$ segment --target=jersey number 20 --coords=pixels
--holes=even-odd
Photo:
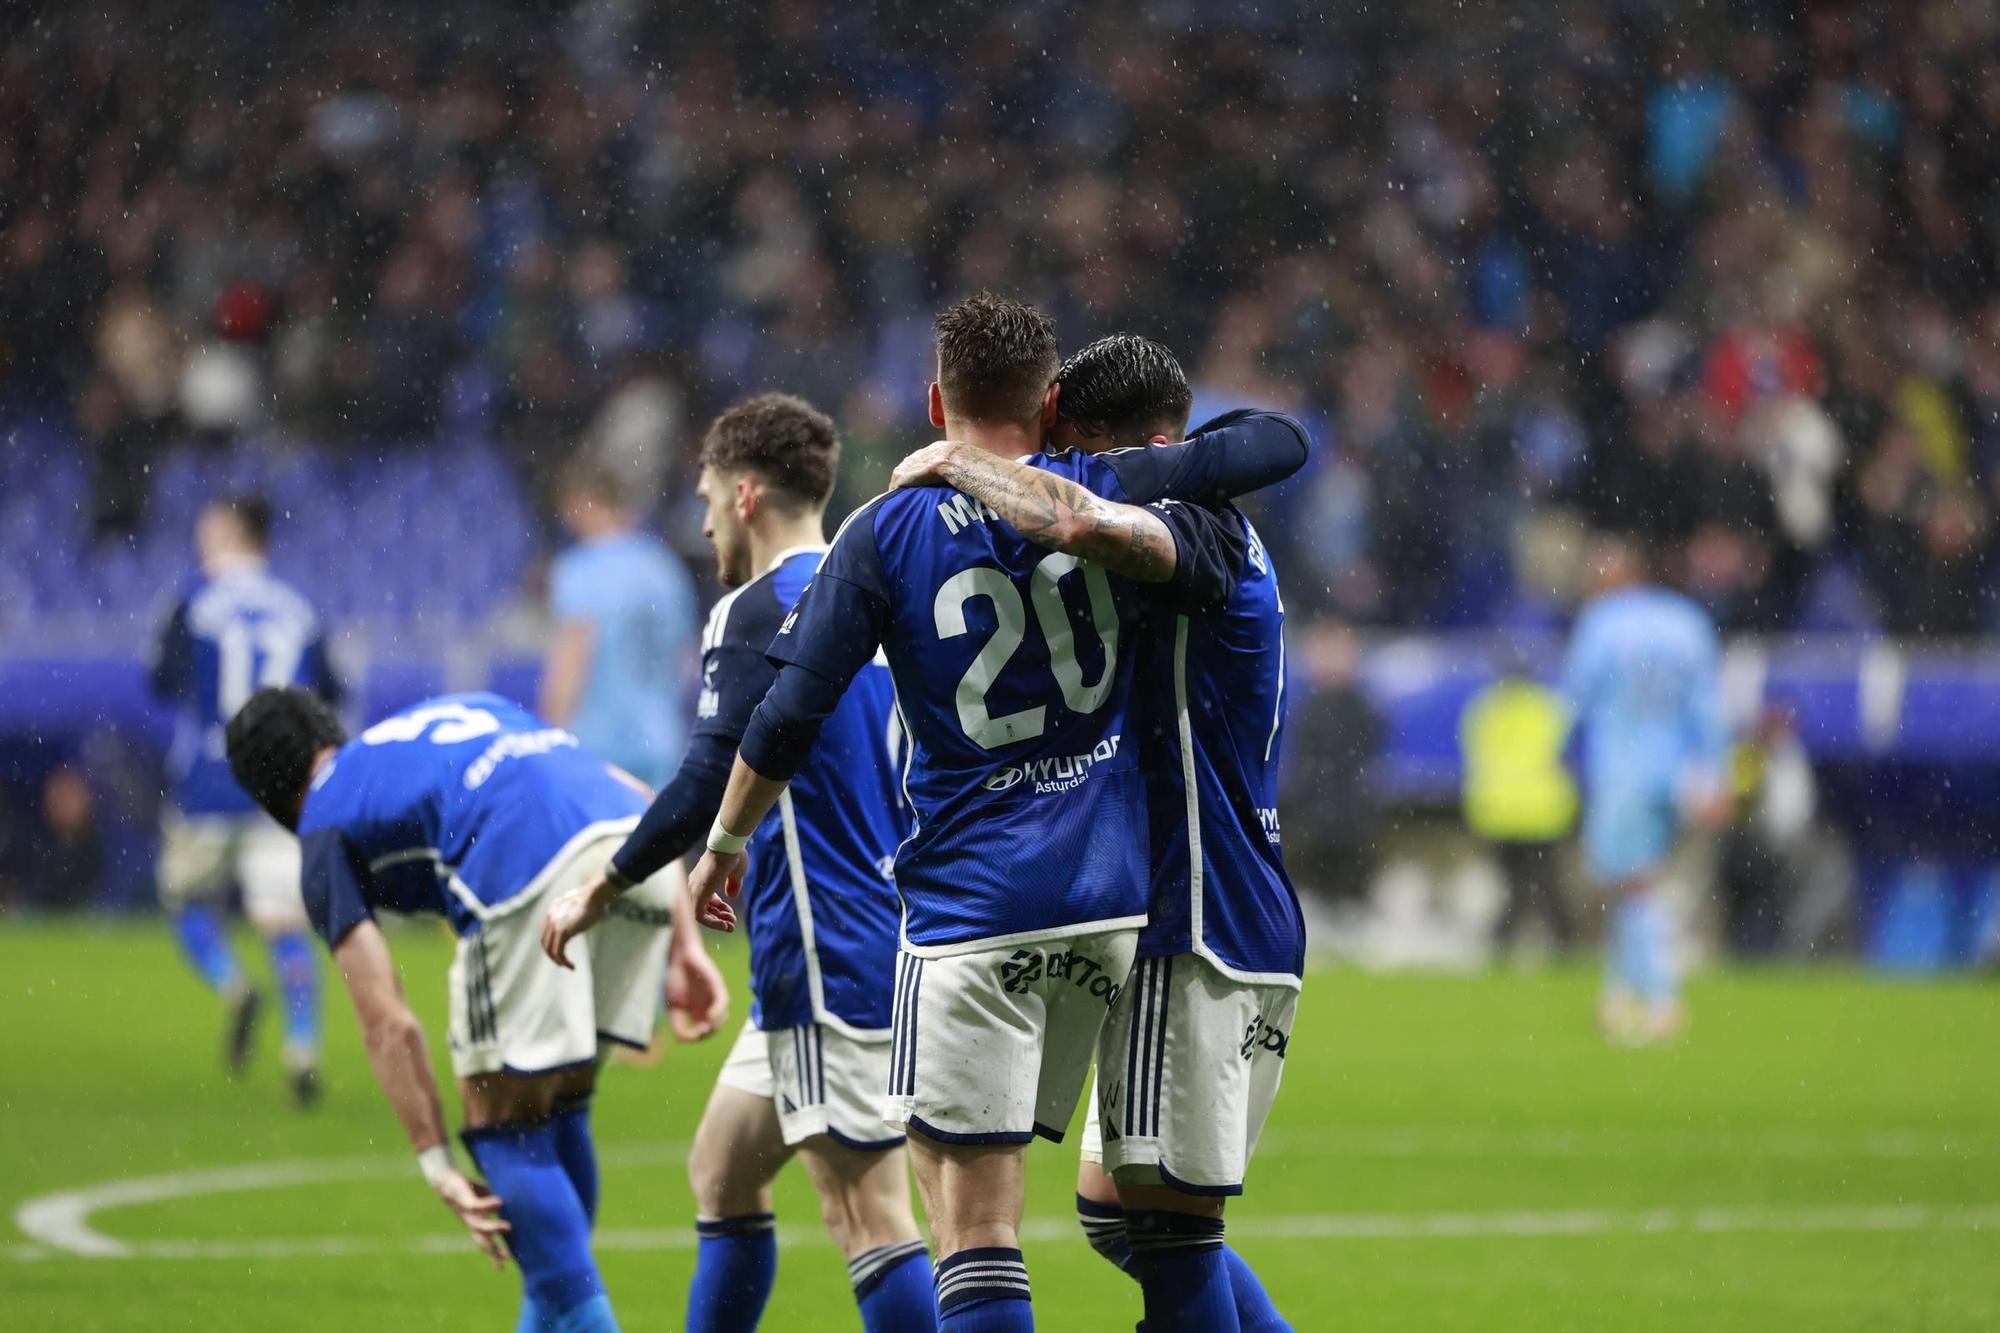
[[[1092,713],[1102,706],[1112,687],[1116,668],[1119,622],[1107,574],[1099,565],[1081,564],[1075,556],[1058,552],[1047,555],[1030,571],[1029,598],[1048,650],[1049,665],[1066,706],[1074,713]],[[956,713],[966,735],[975,744],[987,750],[1041,736],[1046,728],[1046,704],[995,716],[989,711],[985,697],[1025,639],[1027,622],[1022,598],[1013,580],[998,569],[983,566],[960,571],[940,586],[933,608],[940,639],[956,638],[969,632],[964,609],[971,599],[982,597],[991,603],[997,624],[956,687]],[[1062,579],[1080,568],[1093,625],[1102,645],[1103,665],[1097,681],[1087,683],[1076,654],[1072,622],[1063,600]]]

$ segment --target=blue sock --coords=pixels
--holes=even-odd
[[[590,1131],[590,1105],[587,1097],[556,1112],[552,1119],[560,1162],[570,1178],[590,1222],[594,1225],[600,1192],[598,1167]]]
[[[1164,1210],[1128,1210],[1127,1225],[1134,1261],[1144,1295],[1146,1327],[1149,1333],[1236,1333],[1240,1328],[1223,1239],[1224,1221]]]
[[[1292,1333],[1292,1327],[1278,1311],[1247,1261],[1231,1247],[1225,1245],[1223,1250],[1238,1319],[1243,1333]]]
[[[1132,1253],[1127,1234],[1125,1211],[1120,1205],[1095,1201],[1079,1193],[1076,1202],[1078,1219],[1092,1248],[1121,1271],[1137,1279],[1132,1264]]]
[[[620,1333],[607,1295],[601,1292],[556,1317],[551,1326],[551,1333]]]
[[[532,1296],[524,1290],[521,1310],[517,1323],[515,1333],[549,1333],[553,1326],[553,1318]]]
[[[877,1247],[849,1261],[848,1266],[865,1333],[929,1333],[937,1327],[935,1282],[927,1250],[921,1239]]]
[[[561,1331],[615,1329],[602,1282],[590,1249],[590,1224],[573,1185],[559,1158],[554,1127],[546,1120],[467,1131],[463,1138],[493,1191],[503,1200],[502,1214],[512,1226],[507,1238],[521,1271],[528,1297],[540,1307],[545,1325]]]
[[[320,1039],[320,1021],[317,960],[312,943],[304,932],[286,932],[269,940],[270,955],[285,1004],[285,1039],[287,1051],[295,1060],[309,1063],[317,1051]]]
[[[1022,1253],[1018,1248],[984,1247],[958,1251],[942,1260],[936,1267],[939,1333],[1024,1333],[1034,1328],[1029,1282]]]
[[[173,921],[177,939],[185,956],[196,971],[213,990],[224,991],[240,983],[241,972],[220,913],[209,903],[197,901],[182,905],[174,912]]]
[[[773,1214],[766,1213],[724,1218],[697,1218],[698,1245],[696,1266],[689,1292],[685,1327],[688,1333],[747,1333],[757,1327],[774,1283],[777,1261]]]

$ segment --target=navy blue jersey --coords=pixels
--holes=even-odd
[[[903,783],[918,825],[895,859],[905,944],[915,953],[945,952],[1141,924],[1146,914],[1145,784],[1129,713],[1136,622],[1143,606],[1162,594],[1220,605],[1242,556],[1240,530],[1195,505],[1160,506],[1181,553],[1175,583],[1155,594],[1068,555],[1033,546],[972,498],[932,486],[891,492],[863,507],[844,525],[814,580],[770,646],[772,659],[838,683],[884,647],[909,743]],[[1025,459],[1112,499],[1145,503],[1177,488],[1171,449],[1092,456],[1074,453]]]
[[[229,772],[224,741],[225,725],[255,690],[265,686],[302,685],[337,703],[338,687],[327,657],[323,632],[313,609],[300,594],[256,564],[212,578],[199,578],[177,602],[161,630],[150,675],[154,693],[175,705],[175,731],[168,762],[174,805],[188,815],[236,815],[252,813],[257,808]]]
[[[440,914],[462,935],[482,921],[519,906],[568,851],[596,839],[629,832],[649,800],[644,786],[581,748],[574,736],[496,694],[470,693],[438,697],[392,715],[347,743],[314,777],[298,827],[304,851],[303,891],[309,919],[331,948],[377,909]]]
[[[1151,616],[1142,634],[1138,678],[1153,849],[1151,915],[1138,947],[1141,958],[1194,952],[1241,981],[1297,985],[1303,968],[1304,930],[1298,899],[1282,861],[1277,803],[1277,761],[1283,726],[1285,683],[1282,600],[1268,553],[1248,520],[1230,511],[1246,536],[1248,555],[1223,610],[1207,615]]]
[[[752,1018],[761,1028],[778,1029],[819,1021],[856,1035],[874,1035],[889,1029],[899,913],[891,871],[896,848],[911,827],[898,784],[900,732],[888,666],[878,659],[859,671],[778,805],[752,835],[743,898],[751,952]],[[733,753],[752,713],[777,672],[764,654],[803,588],[814,576],[826,548],[810,548],[782,554],[771,570],[716,603],[703,638],[703,677],[694,735],[713,735]]]

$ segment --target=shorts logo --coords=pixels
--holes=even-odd
[[[1074,951],[1043,952],[1026,948],[1016,950],[1000,967],[1005,992],[1013,994],[1023,993],[1042,979],[1065,980],[1104,1002],[1108,1008],[1115,1002],[1122,989],[1098,960]]]
[[[995,769],[980,784],[989,792],[1003,792],[1031,779],[1035,795],[1070,791],[1083,785],[1095,765],[1113,759],[1118,753],[1122,735],[1113,735],[1098,742],[1089,753],[1043,758]]]
[[[1272,1025],[1260,1013],[1246,1027],[1239,1054],[1247,1061],[1259,1050],[1275,1053],[1281,1062],[1286,1057],[1289,1039],[1288,1034]]]

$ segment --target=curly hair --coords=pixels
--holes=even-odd
[[[720,471],[753,471],[775,490],[803,507],[823,508],[832,493],[840,454],[840,444],[833,421],[802,398],[782,393],[762,393],[731,406],[717,417],[706,433],[700,459],[701,465]]]

